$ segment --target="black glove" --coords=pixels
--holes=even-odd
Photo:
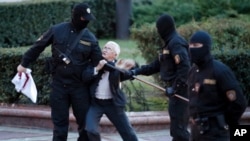
[[[132,77],[136,75],[136,71],[134,70],[129,70],[125,72],[126,80],[131,79],[129,80],[134,80],[134,77]]]
[[[171,97],[174,96],[175,92],[175,91],[173,87],[168,87],[165,89],[165,93],[167,97]]]

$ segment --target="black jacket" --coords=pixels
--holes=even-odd
[[[186,83],[187,75],[190,68],[190,62],[188,52],[188,45],[186,41],[177,33],[174,31],[172,34],[168,35],[168,38],[165,38],[165,44],[166,44],[162,49],[161,47],[161,52],[159,56],[156,60],[151,63],[147,65],[143,65],[142,67],[135,70],[135,71],[137,75],[141,74],[146,75],[150,75],[155,73],[160,72],[160,76],[162,81],[167,82],[171,82],[169,83],[175,86],[178,83]],[[178,60],[175,59],[179,59],[179,62],[175,62],[178,61]]]
[[[126,97],[124,93],[121,89],[120,86],[120,82],[126,80],[127,80],[128,76],[127,77],[125,73],[121,73],[120,71],[110,69],[109,72],[109,82],[111,91],[114,104],[114,105],[119,106],[125,106],[126,104]],[[93,65],[89,65],[84,71],[82,74],[82,77],[86,83],[90,83],[90,92],[92,100],[92,102],[96,102],[94,101],[95,95],[95,93],[98,86],[98,84],[101,78],[103,70],[99,71],[100,72],[96,75],[94,75],[94,67],[91,66]]]
[[[80,39],[68,57],[76,63],[65,64],[62,60],[61,53],[66,53],[67,49],[72,45],[76,38],[81,32],[75,29],[71,22],[65,22],[53,26],[38,39],[34,44],[24,55],[21,64],[26,68],[31,62],[35,61],[43,50],[51,44],[51,50],[55,69],[53,75],[53,80],[59,83],[68,84],[76,84],[82,82],[81,78],[81,74],[85,66],[86,62],[90,61],[93,65],[97,65],[100,59],[102,59],[100,47],[99,46],[96,38],[86,27],[86,32],[82,35]]]
[[[225,115],[227,121],[229,125],[233,125],[237,124],[247,105],[246,100],[241,89],[239,84],[236,79],[231,69],[222,63],[211,58],[208,62],[199,67],[195,65],[192,67],[189,73],[188,84],[190,114],[191,117],[212,117],[221,114]],[[226,93],[229,90],[234,90],[236,93],[235,97],[233,94],[229,99]]]

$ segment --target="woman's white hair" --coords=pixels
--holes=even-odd
[[[117,56],[116,55],[116,59],[119,55],[120,53],[120,47],[116,42],[112,41],[108,41],[105,45],[106,46],[112,47],[114,50]]]

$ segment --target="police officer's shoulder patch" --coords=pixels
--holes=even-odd
[[[237,100],[236,99],[236,94],[235,90],[228,90],[226,93],[226,95],[230,102],[231,101]]]
[[[39,41],[43,38],[43,35],[42,35],[36,40]]]
[[[175,64],[179,64],[181,60],[180,61],[180,56],[178,54],[174,56]]]
[[[91,42],[83,41],[85,40],[80,40],[80,44],[86,45],[87,46],[91,46]]]

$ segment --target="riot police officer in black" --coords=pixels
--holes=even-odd
[[[212,40],[210,36],[207,32],[203,31],[198,31],[191,36],[189,45],[191,60],[194,64],[191,69],[189,73],[188,81],[189,103],[189,108],[191,120],[191,141],[229,141],[230,139],[229,130],[230,126],[234,126],[238,124],[240,118],[245,110],[247,105],[246,100],[243,94],[239,84],[230,68],[221,62],[214,59],[213,58],[210,51],[212,46]]]
[[[177,94],[187,98],[187,87],[186,83],[188,72],[190,68],[190,60],[188,54],[188,44],[186,40],[177,33],[175,26],[174,20],[171,16],[167,14],[162,14],[158,19],[156,23],[156,27],[158,32],[160,36],[164,41],[165,45],[160,49],[160,55],[151,63],[147,65],[142,65],[141,68],[135,69],[130,71],[130,75],[149,75],[160,72],[160,76],[162,81],[166,83],[166,94],[169,98],[169,113],[171,122],[170,125],[170,134],[173,138],[173,141],[189,141],[189,133],[187,129],[189,117],[188,116],[188,103],[172,95]]]
[[[87,26],[90,20],[95,20],[94,14],[93,16],[90,9],[86,3],[81,3],[74,6],[72,10],[72,18],[70,22],[64,22],[53,26],[38,39],[34,44],[23,56],[21,64],[17,68],[17,72],[25,72],[29,64],[38,58],[40,54],[47,46],[51,45],[52,57],[52,67],[51,74],[52,78],[50,100],[51,112],[52,120],[54,125],[53,136],[53,141],[66,141],[69,127],[69,110],[71,106],[76,120],[79,134],[78,141],[89,141],[85,129],[86,114],[90,104],[90,97],[88,89],[88,85],[83,83],[82,78],[82,73],[86,66],[87,62],[93,63],[93,65],[97,65],[102,58],[101,51],[97,40],[93,33],[88,30]]]

